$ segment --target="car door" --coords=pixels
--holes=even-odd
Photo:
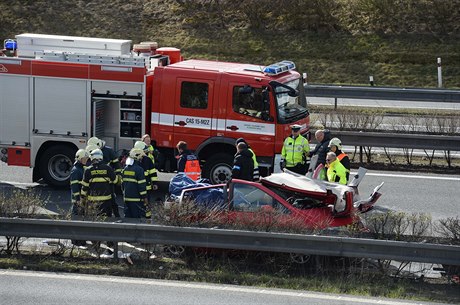
[[[275,139],[275,125],[274,121],[270,119],[273,115],[268,108],[268,104],[264,105],[263,98],[263,86],[259,85],[250,85],[234,82],[230,82],[228,85],[225,124],[223,132],[226,137],[237,138],[243,137],[254,151],[257,156],[273,156]]]
[[[213,125],[212,114],[214,87],[215,81],[210,79],[177,78],[176,81],[175,108],[173,120],[174,143],[181,141],[186,141],[191,148],[196,147],[205,140],[210,137]]]

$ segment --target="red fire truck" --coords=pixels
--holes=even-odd
[[[33,168],[33,181],[43,178],[49,184],[60,186],[67,184],[76,149],[85,147],[89,137],[96,136],[118,151],[130,148],[145,132],[150,134],[160,152],[159,163],[160,170],[173,172],[176,168],[175,146],[179,140],[185,140],[201,162],[204,176],[216,183],[224,182],[230,178],[236,139],[242,137],[249,143],[256,154],[262,171],[268,174],[277,166],[284,138],[290,134],[290,124],[301,124],[303,134],[309,133],[309,115],[304,94],[302,78],[291,61],[282,61],[268,66],[200,60],[183,60],[179,49],[167,47],[159,48],[155,42],[143,42],[132,46],[128,40],[33,34],[26,33],[5,41],[5,49],[0,60],[0,159],[10,165],[28,166]]]

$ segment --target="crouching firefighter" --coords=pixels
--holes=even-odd
[[[146,179],[143,168],[141,167],[140,162],[145,155],[144,150],[133,148],[130,152],[125,167],[122,171],[122,184],[125,207],[124,206],[125,217],[130,218],[145,218],[147,213],[145,212],[149,211],[149,206],[147,198]]]

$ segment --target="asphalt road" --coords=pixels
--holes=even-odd
[[[297,290],[272,289],[227,285],[217,285],[202,283],[181,282],[120,277],[51,273],[27,271],[0,270],[0,292],[1,304],[43,305],[88,304],[106,305],[131,304],[153,304],[157,305],[166,304],[196,305],[219,304],[244,305],[248,304],[259,305],[272,305],[286,304],[349,305],[355,304],[372,305],[380,304],[387,305],[411,305],[418,304],[422,305],[435,304],[441,305],[441,303],[411,302],[402,300],[328,294]]]
[[[382,182],[386,182],[380,191],[384,194],[377,203],[377,211],[393,210],[411,213],[424,213],[432,216],[433,220],[450,217],[460,217],[460,175],[445,175],[409,172],[369,171],[359,187],[362,198],[372,193],[373,188]],[[7,192],[14,188],[31,188],[35,194],[39,194],[47,202],[46,207],[55,212],[61,213],[70,209],[70,192],[66,189],[54,189],[47,186],[32,183],[32,169],[21,167],[12,167],[0,162],[0,191]],[[174,174],[159,173],[160,183],[160,189],[157,197],[163,198],[167,190],[169,181]],[[119,205],[123,205],[121,199],[118,197]]]

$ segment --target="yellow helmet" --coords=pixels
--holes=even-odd
[[[88,158],[89,156],[89,154],[87,150],[83,149],[79,149],[76,153],[75,156],[75,160],[79,160],[79,161],[84,158]]]
[[[130,157],[135,160],[140,160],[145,154],[142,149],[140,149],[134,148],[130,150],[129,157]]]

